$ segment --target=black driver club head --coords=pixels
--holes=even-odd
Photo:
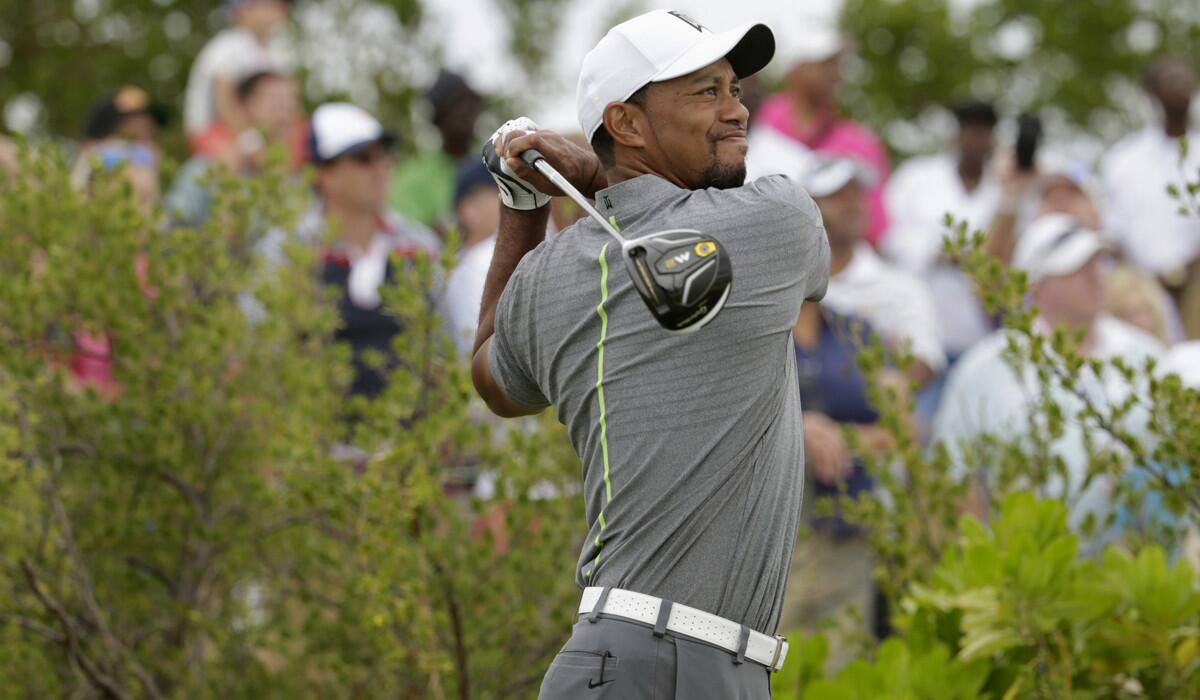
[[[626,267],[639,294],[659,324],[671,333],[684,334],[695,332],[714,319],[728,299],[732,282],[732,265],[725,249],[712,237],[692,229],[678,229],[658,232],[625,241],[622,246],[622,253]]]

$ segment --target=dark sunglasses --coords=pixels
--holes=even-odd
[[[361,165],[371,165],[385,159],[391,160],[392,155],[391,149],[375,146],[367,149],[343,156],[343,158]]]

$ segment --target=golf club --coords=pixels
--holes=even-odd
[[[530,149],[521,154],[522,159],[546,177],[604,228],[621,246],[622,257],[635,288],[659,324],[672,334],[685,334],[695,332],[713,320],[726,303],[732,285],[732,264],[722,245],[712,237],[693,229],[677,229],[660,231],[626,240],[610,222],[535,149]]]

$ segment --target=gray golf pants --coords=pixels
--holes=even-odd
[[[656,636],[651,626],[601,614],[593,623],[585,615],[576,623],[570,638],[551,664],[543,680],[538,700],[768,700],[770,696],[770,677],[766,667],[750,660],[737,664],[735,654],[667,631],[663,637]]]

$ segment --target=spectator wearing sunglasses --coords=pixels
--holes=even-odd
[[[945,442],[956,465],[965,472],[969,455],[984,493],[991,478],[992,454],[977,449],[967,454],[962,443],[987,434],[1025,450],[1039,450],[1032,458],[1045,465],[1051,457],[1061,457],[1066,468],[1066,479],[1047,467],[1047,477],[1040,483],[1029,483],[1027,487],[1047,497],[1066,499],[1070,525],[1078,530],[1090,515],[1103,519],[1110,506],[1111,480],[1104,476],[1087,480],[1089,457],[1085,432],[1096,450],[1120,450],[1104,433],[1077,419],[1084,404],[1079,392],[1102,409],[1120,404],[1135,388],[1110,366],[1098,374],[1084,370],[1074,392],[1052,377],[1045,386],[1031,366],[1012,367],[1005,355],[1011,335],[1002,329],[986,337],[963,356],[950,373],[934,426],[934,438]],[[1066,214],[1049,214],[1036,219],[1017,241],[1013,264],[1026,272],[1030,285],[1029,300],[1039,308],[1034,331],[1047,336],[1059,331],[1083,334],[1078,349],[1083,356],[1105,360],[1119,358],[1138,368],[1149,357],[1158,357],[1164,349],[1155,338],[1103,312],[1110,264],[1107,246],[1098,233]],[[1044,391],[1063,410],[1065,421],[1063,434],[1049,443],[1043,455],[1030,438],[1031,420],[1040,424],[1038,406]],[[1131,418],[1119,426],[1138,436],[1144,427]]]
[[[351,394],[375,397],[386,387],[388,374],[396,363],[391,343],[403,327],[382,307],[380,289],[405,271],[394,263],[395,258],[435,257],[441,253],[440,240],[429,230],[387,209],[388,190],[392,175],[395,136],[363,109],[347,103],[330,103],[319,107],[313,112],[309,150],[316,172],[316,202],[300,226],[300,239],[315,242],[324,241],[330,232],[335,236],[322,253],[321,276],[325,283],[339,289],[338,306],[342,322],[336,338],[351,345],[355,371]],[[382,367],[371,366],[366,360],[369,354],[378,353],[386,359]]]
[[[166,111],[162,106],[154,102],[143,89],[133,86],[122,86],[93,105],[84,126],[79,156],[72,173],[72,180],[78,188],[85,189],[92,187],[96,167],[104,171],[113,171],[123,167],[124,176],[130,183],[141,207],[149,214],[159,199],[159,174],[160,156],[158,142],[160,131],[167,123]]]

